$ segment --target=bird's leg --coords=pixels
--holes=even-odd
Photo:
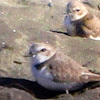
[[[66,97],[72,99],[73,100],[73,95],[69,93],[69,90],[66,90]]]
[[[69,90],[66,90],[66,94],[69,95]]]

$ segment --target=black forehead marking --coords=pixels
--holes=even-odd
[[[34,44],[30,46],[33,48],[38,47],[36,46],[38,45]]]

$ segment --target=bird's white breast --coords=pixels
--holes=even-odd
[[[66,16],[64,20],[64,24],[66,28],[69,35],[75,36],[76,34],[76,27],[72,22],[71,24],[71,20],[69,16]]]
[[[51,73],[49,73],[46,66],[44,66],[44,67],[38,70],[38,69],[35,68],[37,67],[32,67],[32,71],[34,75],[36,78],[41,77],[46,78],[52,80],[53,79],[53,75],[52,77]]]

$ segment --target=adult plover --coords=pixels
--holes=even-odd
[[[84,67],[83,67],[75,61],[69,57],[58,50],[57,50],[52,46],[50,44],[40,43],[36,43],[32,45],[29,50],[29,55],[27,55],[31,57],[31,69],[36,80],[40,85],[50,90],[73,90],[77,89],[81,87],[88,82],[93,81],[99,81],[100,79],[100,75],[95,74],[89,71]]]

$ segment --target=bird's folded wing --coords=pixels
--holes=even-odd
[[[52,61],[50,64],[50,67],[49,68],[52,74],[53,74],[54,80],[54,81],[61,82],[72,83],[77,82],[79,83],[92,81],[96,81],[100,80],[100,75],[95,74],[88,71],[88,69],[87,69],[84,67],[83,67],[76,62],[72,59],[69,57],[67,59],[67,56],[64,60],[61,58],[56,58],[53,60]]]
[[[100,37],[100,19],[99,19],[95,16],[93,16],[93,19],[87,20],[84,24],[83,29],[86,34],[95,35],[93,36],[98,36],[99,35]]]
[[[52,74],[53,72],[54,80],[54,81],[63,82],[79,82],[80,80],[80,74],[84,69],[84,67],[81,68],[81,65],[80,65],[70,58],[69,57],[61,58],[63,57],[58,57],[57,59],[57,57],[51,61],[50,66],[50,70]]]

